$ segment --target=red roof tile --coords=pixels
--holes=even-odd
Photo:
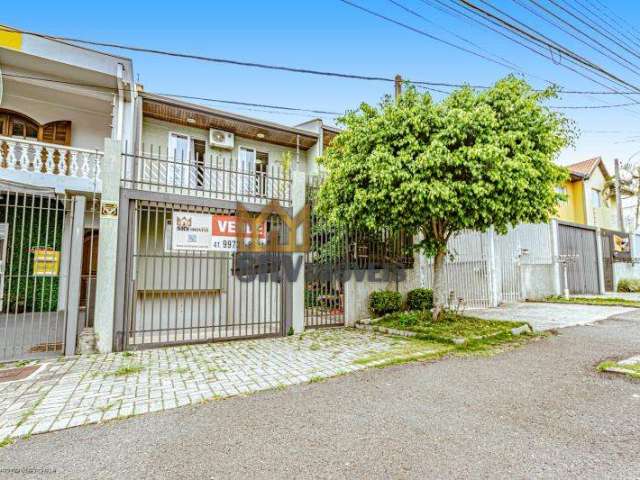
[[[602,161],[602,157],[595,157],[590,159],[586,160],[573,164],[567,166],[571,174],[583,177],[588,177],[592,174],[595,169]]]

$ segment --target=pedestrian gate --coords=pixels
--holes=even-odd
[[[559,252],[560,257],[566,264],[568,289],[571,294],[599,294],[598,268],[596,236],[595,228],[579,225],[558,222]]]
[[[67,313],[65,287],[68,276],[68,265],[64,262],[70,246],[65,243],[70,224],[67,218],[70,203],[67,198],[51,193],[17,187],[0,186],[0,362],[61,354],[64,350],[64,343]]]
[[[306,200],[311,209],[310,224],[310,249],[305,255],[305,286],[304,290],[305,320],[305,327],[312,328],[344,325],[344,276],[347,263],[347,237],[346,232],[337,232],[327,227],[313,210],[313,200],[321,182],[320,177],[310,177],[306,189]]]

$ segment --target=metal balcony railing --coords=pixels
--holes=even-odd
[[[182,158],[145,152],[135,154],[123,153],[122,187],[132,189],[250,203],[266,204],[275,199],[283,206],[291,206],[291,177],[278,163],[261,166],[240,163],[236,157],[210,152],[198,159],[190,157]]]

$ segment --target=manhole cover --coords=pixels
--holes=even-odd
[[[19,380],[23,379],[27,377],[39,368],[39,365],[32,365],[23,367],[6,369],[7,370],[0,370],[0,383],[12,381]]]

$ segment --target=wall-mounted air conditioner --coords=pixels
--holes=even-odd
[[[209,142],[211,147],[221,148],[226,149],[233,149],[234,145],[234,134],[229,132],[224,131],[215,129],[210,129],[210,135]]]

